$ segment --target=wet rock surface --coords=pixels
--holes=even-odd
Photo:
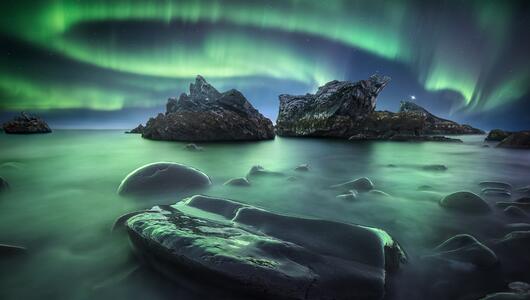
[[[204,196],[194,196],[171,206],[170,210],[161,209],[159,213],[145,213],[132,216],[126,224],[130,238],[139,256],[157,270],[173,278],[183,277],[214,285],[218,288],[267,297],[295,299],[351,299],[354,294],[355,299],[383,299],[386,277],[406,259],[404,253],[396,242],[384,231],[372,228],[314,219],[306,219],[280,215],[229,200]]]
[[[274,139],[274,130],[272,122],[257,111],[239,91],[233,89],[222,93],[218,91],[201,76],[197,76],[195,83],[190,84],[189,94],[182,93],[178,99],[170,98],[166,104],[166,114],[159,114],[154,118],[149,119],[142,133],[142,137],[150,139],[161,140],[192,141],[237,141]]]
[[[354,190],[364,192],[374,189],[374,185],[371,180],[365,177],[362,177],[357,179],[338,184],[334,185],[333,184],[330,188],[339,190],[346,191]]]
[[[485,201],[479,196],[471,192],[465,191],[459,191],[446,196],[440,200],[440,205],[445,208],[451,210],[467,213],[474,214],[482,214],[487,213],[491,211],[491,209],[487,202]]]
[[[125,133],[136,134],[142,134],[145,128],[145,126],[141,124],[138,125],[138,126],[134,128],[127,132]]]
[[[234,178],[229,180],[224,183],[224,185],[235,186],[250,186],[251,184],[247,178],[245,177],[242,177],[238,178]]]
[[[526,149],[530,149],[530,131],[522,131],[520,132],[516,132],[507,137],[500,142],[497,146],[497,147],[504,148],[513,148]]]
[[[8,258],[12,256],[18,255],[22,255],[27,253],[27,249],[25,247],[13,245],[5,244],[1,244],[0,242],[0,258]]]
[[[490,131],[485,139],[487,141],[501,141],[503,140],[512,134],[514,132],[504,131],[500,129],[494,129]]]
[[[130,173],[121,183],[118,189],[119,195],[133,195],[144,196],[187,191],[195,189],[204,188],[211,184],[210,178],[204,173],[199,170],[182,164],[167,162],[159,162],[146,165],[139,168]]]
[[[10,187],[8,183],[4,178],[0,177],[0,193],[3,192],[4,192],[10,189]]]
[[[20,115],[5,123],[2,126],[5,133],[10,134],[29,134],[44,133],[48,133],[53,132],[45,121],[37,117],[27,113],[23,112]]]
[[[375,111],[377,96],[390,81],[389,77],[374,75],[368,79],[356,82],[344,81],[332,81],[320,87],[316,93],[296,96],[288,95],[279,95],[280,107],[276,128],[277,134],[281,136],[305,136],[341,138],[359,141],[370,140],[411,141],[460,142],[462,141],[435,135],[444,134],[484,134],[482,130],[474,128],[468,125],[461,125],[455,122],[436,117],[420,106],[414,103],[406,101],[402,102],[399,112]]]
[[[434,249],[435,254],[430,257],[456,261],[463,263],[471,264],[478,268],[489,268],[497,264],[498,259],[494,252],[471,235],[465,234],[459,234],[445,241]]]

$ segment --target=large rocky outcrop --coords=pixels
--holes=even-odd
[[[521,132],[517,132],[513,133],[501,141],[497,146],[497,147],[506,148],[511,148],[530,149],[530,131],[519,131]]]
[[[197,195],[170,206],[155,207],[147,212],[135,214],[126,223],[126,228],[137,253],[156,269],[176,280],[192,280],[228,291],[245,293],[263,298],[298,299],[383,299],[386,279],[388,272],[395,271],[406,258],[404,253],[397,243],[383,230],[361,226],[314,219],[305,219],[277,214],[251,206],[225,199]]]
[[[513,132],[501,130],[502,129],[494,129],[490,131],[485,139],[487,141],[501,141],[503,140],[512,134],[513,134]]]
[[[276,129],[278,135],[285,136],[314,136],[344,138],[348,138],[352,140],[384,140],[407,141],[458,141],[458,140],[440,137],[431,137],[431,135],[448,134],[481,134],[485,132],[467,125],[461,125],[455,122],[443,119],[435,116],[417,104],[406,101],[402,102],[399,112],[375,111],[376,99],[378,95],[389,82],[390,78],[373,75],[367,80],[362,80],[358,82],[341,81],[332,81],[319,88],[316,94],[307,94],[302,96],[280,95],[280,106]]]
[[[178,99],[174,98],[169,99],[166,106],[166,112],[150,119],[142,130],[142,137],[150,139],[161,140],[194,141],[220,141],[243,140],[261,140],[274,138],[274,131],[272,122],[257,111],[239,91],[233,89],[223,93],[219,92],[202,77],[198,75],[194,83],[190,84],[189,95],[182,93]]]
[[[334,80],[320,87],[316,94],[310,94],[295,96],[283,94],[279,96],[280,105],[276,128],[277,134],[283,136],[317,136],[347,138],[353,134],[359,123],[365,120],[374,110],[377,96],[388,83],[391,78],[374,75],[368,79],[355,82]]]
[[[35,116],[28,114],[24,112],[21,112],[20,116],[16,116],[14,119],[3,124],[3,129],[5,133],[12,134],[25,134],[46,133],[50,133],[51,129],[45,121]]]

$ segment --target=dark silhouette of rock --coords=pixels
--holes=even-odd
[[[329,188],[336,189],[337,189],[345,191],[354,190],[363,192],[371,190],[375,187],[374,186],[370,179],[366,178],[367,177],[364,177],[342,183],[341,184],[333,185]]]
[[[496,206],[503,209],[509,206],[514,206],[518,207],[522,209],[530,209],[530,203],[518,202],[502,201],[496,202]]]
[[[352,135],[351,130],[356,127],[358,122],[363,121],[375,108],[376,98],[391,78],[374,75],[368,79],[355,82],[334,80],[320,87],[316,93],[297,96],[283,94],[279,96],[280,104],[276,127],[277,134],[283,136],[317,136],[346,138]]]
[[[10,134],[29,134],[44,133],[48,133],[53,132],[45,121],[35,116],[28,114],[24,112],[21,112],[20,116],[16,116],[14,119],[3,124],[3,129],[5,133]]]
[[[315,219],[307,219],[281,215],[225,199],[202,196],[194,196],[171,206],[172,210],[159,213],[146,213],[133,216],[126,223],[132,244],[143,259],[154,268],[173,278],[185,278],[205,285],[266,298],[307,299],[351,299],[353,294],[355,299],[383,299],[386,278],[406,260],[406,256],[398,244],[383,230],[361,226]]]
[[[441,165],[435,164],[433,165],[426,165],[422,167],[423,170],[430,171],[446,171],[448,169],[445,165]]]
[[[471,192],[463,191],[459,191],[446,196],[440,200],[440,205],[445,208],[452,210],[468,213],[480,214],[487,213],[491,211],[491,209],[487,203],[479,196]]]
[[[25,247],[13,245],[4,244],[0,244],[0,258],[8,257],[16,255],[26,254],[27,253],[27,249]]]
[[[136,134],[142,134],[145,128],[146,127],[141,124],[140,123],[137,127],[125,133]]]
[[[195,82],[190,85],[190,95],[184,93],[180,95],[178,99],[170,98],[166,104],[166,114],[159,114],[154,118],[149,119],[142,134],[144,138],[159,140],[194,141],[234,141],[274,139],[274,130],[272,122],[257,111],[241,93],[234,89],[220,93],[201,76],[197,76]]]
[[[199,152],[204,150],[203,147],[201,147],[193,143],[192,143],[185,145],[184,148],[189,151],[195,152]]]
[[[504,213],[508,216],[516,218],[527,218],[528,216],[524,210],[519,207],[512,205],[510,206],[509,206],[504,209]]]
[[[493,242],[489,247],[498,255],[504,274],[513,274],[509,277],[515,276],[518,278],[526,280],[530,280],[528,272],[530,268],[530,230],[519,230],[510,232],[500,239]]]
[[[422,185],[418,187],[418,190],[421,191],[431,191],[435,189],[432,186],[428,185]]]
[[[434,250],[435,254],[427,256],[428,257],[439,258],[447,260],[452,260],[464,263],[469,263],[479,268],[489,268],[497,264],[498,259],[495,253],[489,248],[470,235],[466,234],[460,234],[450,238],[438,246]]]
[[[530,284],[523,282],[511,282],[508,286],[511,291],[505,292],[501,292],[490,294],[485,297],[479,300],[530,300]]]
[[[485,139],[487,141],[501,141],[503,140],[512,134],[514,132],[504,131],[500,129],[494,129],[490,131]]]
[[[307,164],[302,164],[298,166],[294,169],[295,171],[306,172],[310,170],[310,166]]]
[[[130,173],[121,183],[118,189],[118,193],[122,195],[154,195],[159,194],[180,192],[195,189],[207,187],[211,184],[210,178],[204,173],[194,168],[177,163],[163,162],[159,162],[146,165],[139,168]]]
[[[1,177],[0,178],[0,193],[5,191],[9,190],[10,187],[7,181]]]
[[[496,147],[505,148],[513,148],[526,149],[530,149],[530,131],[523,131],[519,132],[516,132],[507,137],[500,142]]]
[[[423,126],[421,129],[421,134],[484,134],[485,132],[479,129],[471,127],[470,125],[464,124],[459,124],[453,121],[447,120],[436,116],[427,111],[426,109],[413,102],[407,101],[402,101],[401,103],[399,112],[402,113],[406,112],[407,113],[419,114],[419,118],[423,120]]]
[[[511,198],[511,194],[509,191],[497,190],[488,189],[484,189],[482,192],[483,195],[488,197],[503,198]]]
[[[350,190],[350,191],[344,194],[337,195],[336,198],[339,198],[344,200],[351,201],[357,200],[358,194],[355,190]]]
[[[243,177],[239,177],[241,178],[234,178],[229,180],[224,183],[224,185],[237,186],[249,186],[251,185],[247,178]]]
[[[530,203],[530,197],[520,197],[522,198],[518,198],[516,201],[516,202],[523,203]]]
[[[273,171],[266,170],[265,168],[259,165],[255,165],[251,167],[246,176],[248,179],[248,177],[264,175],[268,175],[279,176],[283,175],[282,173]]]
[[[479,187],[480,186],[485,189],[486,188],[492,188],[503,189],[509,191],[513,190],[512,189],[512,187],[509,183],[494,181],[483,181],[479,183]]]

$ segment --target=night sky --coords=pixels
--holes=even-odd
[[[393,78],[379,98],[376,109],[396,111],[400,101],[416,97],[416,102],[438,115],[484,128],[530,129],[530,1],[330,1],[289,0],[267,1],[234,0],[230,1],[152,1],[112,0],[70,1],[51,0],[47,1],[2,1],[0,7],[0,121],[4,121],[16,112],[23,110],[37,113],[48,120],[52,127],[75,128],[130,128],[163,111],[167,98],[185,91],[198,73],[220,90],[238,88],[263,114],[275,121],[277,113],[279,93],[304,94],[333,79],[360,80],[376,72]]]

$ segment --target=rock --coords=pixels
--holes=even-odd
[[[530,194],[530,186],[525,186],[521,187],[516,189],[517,192]]]
[[[229,180],[224,183],[224,185],[237,186],[249,186],[251,185],[247,178],[243,177],[239,177],[241,178],[234,178]]]
[[[138,211],[130,212],[123,214],[117,218],[116,219],[113,224],[111,228],[111,232],[114,232],[125,228],[125,224],[128,219],[138,214],[145,213],[154,212],[158,212],[160,211],[152,210],[140,210]]]
[[[435,189],[432,186],[428,185],[422,185],[418,187],[418,190],[421,191],[431,191]]]
[[[491,181],[483,181],[478,184],[483,188],[492,188],[503,189],[509,191],[513,190],[512,189],[512,186],[508,183],[503,182]]]
[[[118,189],[118,193],[122,195],[153,195],[167,193],[172,193],[207,187],[211,184],[210,178],[204,173],[194,168],[177,163],[165,162],[158,162],[145,165],[131,172],[121,183]]]
[[[192,143],[185,145],[184,148],[189,151],[195,152],[199,152],[204,150],[203,147],[197,146],[196,144]]]
[[[283,174],[279,172],[275,172],[267,170],[261,166],[259,165],[255,165],[251,167],[251,168],[248,172],[246,177],[248,178],[249,177],[263,175],[272,175],[276,176],[281,175]]]
[[[158,115],[147,122],[142,134],[144,138],[159,140],[194,141],[237,141],[274,139],[274,130],[272,122],[257,111],[239,91],[233,89],[223,93],[219,92],[202,77],[197,76],[194,84],[190,84],[190,90],[189,95],[182,93],[178,99],[170,98],[166,106],[166,113]]]
[[[311,299],[351,299],[353,294],[358,299],[383,299],[386,278],[407,258],[398,244],[383,230],[361,226],[314,219],[306,219],[281,215],[225,199],[202,196],[194,196],[173,205],[174,211],[162,213],[147,213],[134,216],[127,221],[128,232],[136,253],[154,268],[175,279],[184,278],[197,281],[204,285],[218,284],[217,287],[266,298]]]
[[[528,217],[528,216],[524,210],[523,210],[519,207],[511,205],[505,208],[504,211],[505,214],[511,217],[518,218],[524,218]]]
[[[27,134],[44,133],[48,133],[52,132],[50,128],[47,123],[43,120],[35,116],[28,114],[24,112],[21,112],[20,116],[15,117],[14,119],[3,124],[3,129],[5,133],[10,134]]]
[[[307,164],[302,164],[298,166],[293,170],[297,171],[306,172],[310,170],[310,166]]]
[[[530,224],[528,223],[511,223],[506,225],[505,224],[505,228],[511,231],[530,231]]]
[[[500,129],[494,129],[490,131],[485,139],[487,141],[501,141],[503,140],[512,134],[512,132],[506,131],[504,131]]]
[[[7,181],[1,177],[0,178],[0,193],[6,191],[10,189],[10,187]]]
[[[136,134],[142,134],[145,128],[142,124],[139,124],[137,127],[125,133]]]
[[[480,300],[530,300],[530,284],[523,282],[513,282],[508,285],[511,291],[507,292],[501,292],[488,295]]]
[[[25,247],[12,245],[4,244],[0,244],[0,258],[10,257],[11,256],[25,254],[27,253],[27,249]]]
[[[363,177],[357,179],[342,183],[341,184],[333,185],[329,188],[336,189],[347,191],[354,190],[364,192],[371,190],[375,187],[374,186],[370,179],[366,178],[367,177]]]
[[[520,198],[519,198],[516,200],[515,201],[519,203],[530,203],[530,197],[522,197]]]
[[[482,191],[482,194],[485,196],[500,198],[511,198],[511,193],[508,191],[504,190],[498,190],[486,189]]]
[[[358,194],[355,190],[350,190],[348,193],[337,195],[336,198],[343,199],[343,200],[352,201],[357,200]]]
[[[427,165],[422,167],[423,170],[432,171],[446,171],[448,168],[444,165],[439,165],[435,164],[433,165]]]
[[[530,131],[520,131],[522,132],[518,132],[514,133],[503,140],[495,147],[508,148],[530,149]]]
[[[464,124],[462,125],[455,122],[438,117],[434,115],[429,112],[424,108],[413,102],[407,101],[402,101],[401,103],[399,113],[415,113],[420,115],[424,120],[424,125],[421,129],[422,134],[428,135],[451,134],[484,134],[485,132],[479,129],[471,127],[470,125]]]
[[[486,144],[482,145],[483,148],[489,148],[490,146]]]
[[[445,208],[452,210],[468,213],[472,213],[479,214],[487,213],[491,211],[491,209],[487,203],[479,196],[471,192],[463,191],[459,191],[446,196],[440,200],[440,205]]]
[[[298,177],[292,176],[288,176],[286,180],[292,182],[298,181]]]
[[[370,190],[368,193],[372,195],[379,196],[387,197],[391,197],[391,195],[385,192],[380,190],[377,190],[373,189],[375,190]]]
[[[514,206],[518,207],[522,209],[530,209],[530,203],[513,202],[505,201],[499,201],[501,202],[496,202],[496,206],[503,209],[509,206]]]
[[[436,253],[427,257],[440,258],[446,260],[458,261],[458,262],[471,264],[478,268],[489,268],[497,264],[498,260],[494,252],[471,235],[465,234],[460,234],[450,238],[438,246],[433,250]]]
[[[518,278],[529,278],[528,271],[530,268],[530,231],[526,230],[522,230],[520,231],[513,231],[507,234],[502,238],[491,244],[491,249],[497,253],[502,265],[504,273],[514,275],[518,275]]]
[[[374,111],[377,97],[390,80],[390,78],[373,75],[369,79],[356,82],[335,80],[327,83],[319,88],[316,94],[310,94],[295,96],[283,94],[279,96],[280,104],[279,113],[276,124],[276,133],[281,136],[317,136],[347,138],[352,135],[348,133],[361,121]]]

